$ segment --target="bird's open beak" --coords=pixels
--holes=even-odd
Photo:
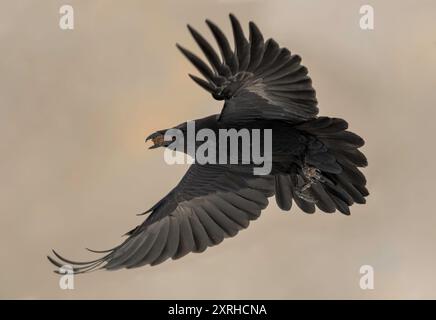
[[[164,141],[165,143],[164,137],[165,136],[158,132],[155,132],[146,138],[146,142],[150,140],[153,142],[153,145],[148,148],[150,149],[154,149],[159,147],[164,146]]]

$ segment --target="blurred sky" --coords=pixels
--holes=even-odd
[[[146,299],[171,298],[436,298],[436,214],[434,210],[434,121],[436,114],[436,2],[432,0],[365,1],[361,0],[176,1],[54,0],[0,1],[0,178],[0,298],[54,298],[58,299],[121,298]],[[227,34],[230,30],[228,12],[234,12],[246,28],[249,20],[255,21],[266,38],[270,37],[302,56],[313,80],[319,102],[320,114],[346,118],[351,129],[364,137],[367,143],[363,150],[371,163],[365,172],[371,194],[366,205],[352,206],[352,216],[322,214],[305,215],[296,207],[289,213],[281,213],[273,199],[261,217],[238,235],[201,254],[191,254],[178,261],[170,261],[158,266],[112,272],[101,271],[75,277],[75,290],[61,290],[58,285],[59,278],[45,257],[53,247],[68,257],[79,259],[94,258],[84,248],[106,249],[120,243],[121,235],[142,221],[136,214],[148,209],[175,186],[187,167],[165,165],[162,150],[148,150],[143,138],[158,129],[170,127],[184,121],[219,112],[221,105],[193,83],[186,74],[195,70],[175,48],[175,42],[196,48],[185,26],[188,22],[212,39],[204,23],[205,17],[214,20]],[[362,31],[359,27],[359,7],[369,3],[375,8],[375,31]],[[362,291],[359,286],[359,267],[365,264],[373,265],[375,272],[375,291]],[[75,30],[63,31],[58,27],[60,6],[67,3],[75,9]]]

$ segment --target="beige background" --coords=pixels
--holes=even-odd
[[[19,1],[0,1],[0,196],[0,298],[136,298],[145,299],[176,298],[436,298],[436,214],[434,210],[434,121],[436,114],[436,4],[434,0],[374,1],[325,0],[247,1],[117,1],[113,0]],[[366,169],[371,195],[366,206],[353,206],[351,216],[321,214],[303,215],[297,207],[287,214],[281,213],[273,201],[262,217],[237,236],[200,255],[192,254],[178,261],[171,261],[154,268],[146,267],[130,271],[98,272],[75,277],[75,290],[62,291],[45,256],[52,247],[71,258],[86,259],[95,257],[83,247],[102,249],[119,244],[121,234],[142,221],[136,214],[150,207],[173,187],[186,170],[184,166],[166,166],[161,150],[148,151],[143,141],[146,134],[198,117],[219,112],[222,103],[213,100],[186,76],[194,70],[175,48],[176,41],[194,49],[194,44],[185,28],[188,22],[211,37],[204,23],[204,18],[211,18],[227,32],[231,29],[226,15],[233,11],[246,26],[250,18],[256,22],[266,37],[273,37],[282,45],[301,55],[311,74],[319,98],[321,114],[342,117],[349,121],[351,129],[365,137],[367,144],[364,149],[371,165]],[[67,2],[75,8],[75,31],[61,31],[58,26],[59,7]],[[359,27],[359,7],[367,2],[375,7],[375,31],[362,31]],[[359,287],[359,266],[369,264],[375,268],[375,291],[362,291]]]

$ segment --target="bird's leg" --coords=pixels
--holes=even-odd
[[[302,179],[300,181],[304,183],[300,186],[297,185],[295,192],[298,196],[304,200],[312,203],[316,203],[316,199],[313,196],[311,192],[310,187],[314,184],[319,181],[323,182],[323,178],[320,171],[315,167],[309,166],[305,163],[301,170],[302,175],[300,175]]]

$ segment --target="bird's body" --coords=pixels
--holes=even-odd
[[[368,193],[365,187],[366,179],[356,167],[368,165],[365,156],[357,149],[364,144],[364,140],[352,132],[346,131],[348,124],[344,119],[321,117],[311,120],[295,123],[279,120],[256,120],[240,124],[235,123],[227,124],[220,120],[219,114],[195,120],[196,132],[205,129],[210,129],[219,137],[219,130],[240,130],[245,129],[251,132],[255,129],[262,130],[272,130],[272,169],[270,173],[276,180],[276,192],[284,188],[288,196],[276,194],[276,199],[281,209],[290,210],[292,195],[291,188],[286,184],[292,184],[296,192],[305,192],[300,197],[296,197],[296,202],[305,212],[310,213],[314,212],[316,202],[325,212],[333,212],[337,209],[345,214],[349,214],[348,206],[354,202],[361,203],[365,202],[364,198]],[[238,145],[239,165],[242,161],[242,144]],[[301,191],[298,187],[307,187],[309,183],[314,183],[314,190],[308,189]],[[342,194],[343,189],[350,189],[355,198]],[[319,185],[315,184],[312,175],[318,173]],[[185,132],[187,123],[175,126]],[[220,148],[216,147],[216,154],[217,163],[220,156]],[[341,185],[340,180],[344,178],[342,189],[337,188],[331,189],[336,185]],[[329,195],[325,195],[324,188],[319,190],[318,186],[326,186],[326,192],[332,191]],[[352,179],[355,186],[345,183],[346,179]],[[202,143],[197,142],[197,149]],[[251,161],[252,166],[256,165]]]
[[[265,139],[265,131],[270,129],[271,135],[271,140],[272,162],[281,162],[292,161],[296,157],[303,155],[305,144],[310,135],[297,129],[297,125],[283,121],[277,120],[269,120],[265,121],[259,120],[241,124],[234,123],[228,124],[220,120],[218,114],[191,121],[195,126],[193,133],[194,137],[201,131],[205,129],[209,130],[214,133],[217,140],[222,139],[221,143],[225,143],[224,139],[228,139],[228,144],[230,144],[230,139],[222,134],[232,130],[236,133],[247,132],[248,138],[245,142],[239,136],[238,147],[238,162],[242,163],[242,157],[243,147],[248,146],[252,148],[256,138],[263,155],[263,142]],[[187,136],[187,130],[188,122],[175,126],[179,129]],[[218,162],[221,150],[219,146],[219,141],[216,142],[216,162]],[[194,155],[198,148],[203,144],[203,140],[196,140],[195,143]],[[183,149],[186,150],[188,149],[186,140],[185,138]],[[256,131],[259,132],[258,138],[252,133]],[[230,146],[224,151],[226,156]]]
[[[260,216],[261,211],[268,205],[268,198],[275,195],[277,205],[283,210],[290,210],[294,202],[304,213],[313,213],[317,209],[330,213],[337,210],[346,215],[350,214],[349,207],[354,203],[365,203],[365,198],[368,194],[365,177],[358,168],[368,165],[365,156],[358,150],[364,143],[362,138],[348,130],[347,121],[338,118],[318,117],[317,99],[307,69],[301,65],[301,58],[285,48],[281,48],[273,39],[264,40],[256,25],[250,21],[250,36],[247,40],[237,19],[230,15],[235,42],[233,51],[227,39],[219,28],[210,21],[206,21],[218,44],[221,58],[199,33],[188,25],[189,30],[207,58],[209,65],[183,47],[177,46],[206,79],[191,75],[192,79],[216,99],[225,101],[222,113],[195,120],[196,130],[209,129],[218,137],[220,130],[271,130],[271,170],[265,175],[257,175],[253,173],[254,162],[192,164],[178,185],[161,200],[145,213],[150,213],[143,223],[127,233],[128,238],[118,246],[105,252],[104,257],[88,262],[75,262],[64,258],[54,252],[59,261],[49,257],[50,262],[60,267],[65,263],[74,265],[74,271],[78,273],[90,271],[100,267],[110,270],[158,264],[170,258],[177,259],[191,252],[203,252],[208,247],[219,244],[225,238],[234,236]],[[155,132],[149,137],[154,143],[154,147],[170,147],[164,138],[166,129]],[[189,123],[185,122],[173,128],[186,132]],[[197,140],[195,145],[198,149],[201,145]],[[249,141],[252,149],[254,139]],[[217,159],[220,150],[217,146]]]

